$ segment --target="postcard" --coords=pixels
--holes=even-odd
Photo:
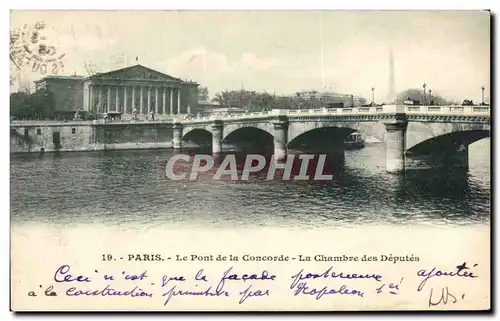
[[[26,11],[10,11],[10,131],[11,311],[39,311],[384,311],[491,310],[491,156],[490,11]]]

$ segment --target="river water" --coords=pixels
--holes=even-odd
[[[469,172],[424,170],[410,171],[402,175],[385,173],[385,153],[383,144],[373,144],[359,150],[346,151],[344,166],[335,173],[335,179],[327,183],[309,182],[301,183],[277,180],[267,181],[257,177],[244,181],[213,180],[204,176],[195,181],[173,181],[166,178],[165,163],[173,154],[173,150],[87,152],[37,155],[11,155],[11,219],[13,224],[28,224],[58,226],[87,225],[126,226],[143,230],[152,227],[203,227],[216,228],[247,227],[316,228],[370,225],[486,225],[490,223],[490,139],[485,139],[469,146]]]

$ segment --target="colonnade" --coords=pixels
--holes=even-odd
[[[102,113],[113,111],[121,112],[123,114],[132,114],[135,108],[138,115],[146,115],[154,111],[155,114],[182,114],[188,112],[181,109],[181,90],[179,87],[167,86],[143,85],[115,85],[105,84],[101,85],[91,84],[88,91],[89,95],[89,102],[90,110],[95,112]]]

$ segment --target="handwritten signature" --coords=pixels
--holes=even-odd
[[[460,298],[462,301],[465,297],[465,293],[463,293],[458,297],[452,294],[449,289],[447,285],[446,287],[442,288],[441,291],[441,295],[437,301],[433,301],[433,295],[434,291],[431,287],[428,304],[429,302],[429,307],[434,306],[441,305],[439,304],[447,305],[451,297],[451,303],[454,304],[458,302]]]

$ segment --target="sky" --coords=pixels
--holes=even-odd
[[[389,89],[389,51],[393,50],[395,87],[397,92],[410,88],[422,88],[423,83],[435,93],[459,101],[466,99],[481,100],[481,86],[485,87],[485,96],[489,97],[490,83],[490,15],[488,11],[12,11],[11,16],[11,29],[33,26],[37,21],[45,21],[46,27],[43,31],[47,42],[55,47],[58,53],[63,53],[64,75],[89,75],[84,65],[91,64],[103,72],[136,64],[136,56],[141,64],[172,76],[195,81],[208,88],[210,95],[226,89],[246,89],[281,94],[292,94],[298,91],[328,89],[336,92],[353,94],[371,99],[371,88],[375,86],[375,98],[377,102],[386,99]],[[20,78],[23,86],[43,76],[24,65],[20,70],[11,67],[11,73]],[[17,89],[18,81],[10,89]]]

